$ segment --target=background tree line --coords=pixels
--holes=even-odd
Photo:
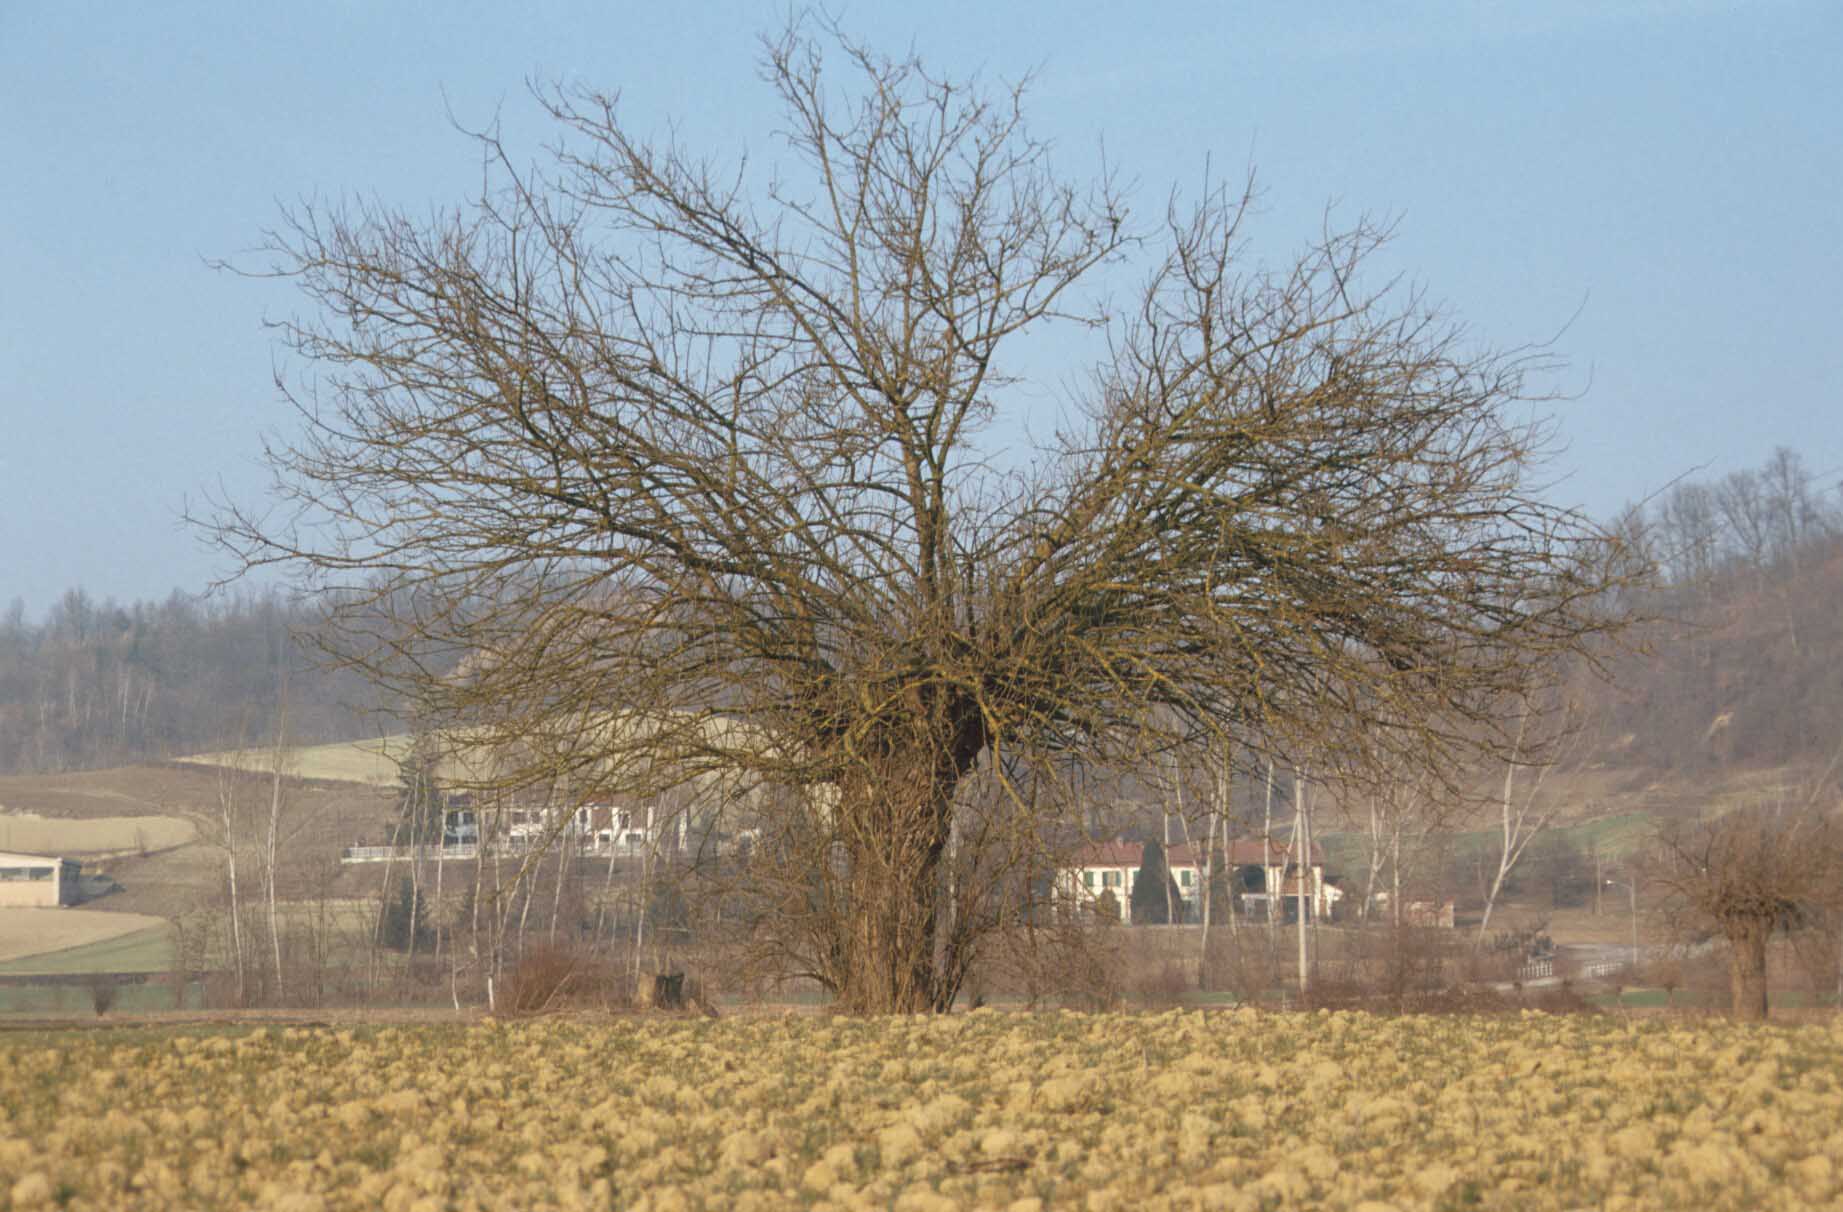
[[[272,739],[281,702],[286,698],[290,739],[303,744],[354,738],[375,727],[363,710],[378,699],[368,682],[352,673],[321,669],[294,639],[313,633],[324,617],[324,606],[277,590],[250,590],[203,597],[174,592],[164,599],[121,604],[73,587],[37,621],[29,620],[23,601],[15,599],[0,618],[0,772],[25,773],[111,766]]]
[[[1607,760],[1662,769],[1693,769],[1713,764],[1827,763],[1843,734],[1843,620],[1835,606],[1843,597],[1843,491],[1807,466],[1798,452],[1782,445],[1758,468],[1737,471],[1715,480],[1684,479],[1650,502],[1629,508],[1616,525],[1634,556],[1657,572],[1656,579],[1635,593],[1638,612],[1649,619],[1631,653],[1612,668],[1613,699],[1607,720]]]
[[[1629,508],[1616,526],[1659,574],[1643,596],[1651,615],[1650,650],[1618,669],[1619,704],[1611,722],[1633,737],[1624,759],[1668,768],[1716,760],[1780,761],[1819,753],[1843,720],[1843,627],[1833,605],[1843,594],[1843,493],[1809,468],[1798,451],[1781,446],[1762,465],[1710,480],[1684,479],[1651,501]],[[322,669],[289,638],[318,632],[325,606],[276,589],[118,602],[72,587],[35,622],[16,598],[0,616],[0,772],[49,772],[168,757],[270,736],[284,672],[298,744],[350,739],[376,726],[363,712],[380,696],[357,672]],[[1744,706],[1711,735],[1710,724],[1738,701]]]
[[[1799,572],[1815,553],[1843,534],[1843,502],[1836,483],[1825,483],[1795,449],[1781,445],[1758,468],[1741,469],[1715,480],[1681,479],[1653,501],[1628,510],[1629,526],[1655,561],[1664,583],[1683,593],[1704,593],[1728,581],[1751,580],[1757,585],[1769,574]]]

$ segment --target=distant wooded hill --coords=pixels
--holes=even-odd
[[[1629,511],[1620,526],[1639,553],[1660,569],[1659,584],[1636,598],[1638,609],[1658,619],[1636,633],[1645,650],[1617,659],[1605,737],[1610,756],[1622,763],[1679,771],[1730,765],[1810,764],[1823,770],[1843,748],[1843,513],[1836,488],[1820,487],[1796,453],[1782,448],[1762,468],[1734,473],[1718,481],[1681,483],[1650,506]]]
[[[1836,488],[1820,485],[1795,452],[1781,449],[1762,467],[1711,481],[1684,481],[1654,502],[1630,509],[1616,524],[1640,559],[1658,569],[1657,583],[1633,596],[1634,607],[1655,619],[1630,637],[1643,648],[1612,660],[1613,684],[1592,724],[1602,763],[1681,772],[1716,766],[1804,764],[1825,768],[1843,745],[1843,502]],[[320,670],[289,640],[322,622],[316,605],[273,591],[199,600],[176,593],[161,601],[118,605],[73,588],[36,624],[17,601],[0,619],[0,772],[32,772],[107,766],[266,743],[272,739],[285,683],[291,742],[301,745],[376,736],[376,691],[357,675]]]
[[[361,736],[376,729],[365,710],[377,699],[368,682],[351,675],[317,669],[291,637],[319,625],[320,612],[310,604],[273,591],[199,600],[176,592],[163,601],[118,604],[73,588],[37,623],[30,622],[18,600],[0,618],[0,772],[18,773],[101,767],[272,740],[284,698],[290,740],[303,744]]]

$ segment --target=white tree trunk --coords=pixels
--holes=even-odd
[[[1390,864],[1392,885],[1391,898],[1391,914],[1394,927],[1399,930],[1403,920],[1401,864],[1400,860],[1402,824],[1399,815],[1393,824],[1391,844],[1391,860]]]
[[[1172,879],[1170,871],[1170,853],[1171,845],[1170,812],[1161,810],[1161,816],[1163,855],[1166,871],[1163,890],[1167,908],[1166,924],[1171,925],[1181,923],[1172,889]],[[1178,810],[1182,811],[1181,790]]]
[[[650,800],[647,806],[645,831],[646,845],[642,855],[642,868],[636,919],[634,967],[634,976],[636,991],[639,987],[644,949],[647,908],[650,893],[652,870],[654,807]]]
[[[282,790],[282,777],[278,769],[272,777],[272,791],[265,850],[265,877],[267,900],[267,910],[273,965],[274,988],[278,999],[282,994],[283,964],[277,897],[278,840],[283,799]],[[280,763],[279,747],[275,758]]]
[[[1373,793],[1369,798],[1368,825],[1368,868],[1363,903],[1360,909],[1360,923],[1366,927],[1370,919],[1373,901],[1385,857],[1383,844],[1388,816],[1379,812],[1376,797]]]
[[[1474,953],[1481,947],[1496,903],[1508,876],[1531,842],[1550,822],[1554,811],[1536,812],[1535,799],[1552,765],[1540,766],[1534,783],[1519,805],[1513,799],[1514,777],[1527,717],[1520,721],[1516,744],[1507,763],[1500,804],[1500,844],[1497,867],[1485,898],[1484,910],[1473,944]]]
[[[612,894],[619,840],[621,831],[616,827],[616,817],[611,813],[609,854],[603,890],[598,907],[594,946],[598,949],[604,945],[604,933],[606,925],[607,913]]]
[[[1262,832],[1262,876],[1266,917],[1270,935],[1277,929],[1275,907],[1277,889],[1273,883],[1270,844],[1272,831],[1274,764],[1270,757],[1266,769],[1264,818]]]
[[[235,826],[235,772],[226,770],[219,773],[218,788],[226,854],[232,958],[236,979],[238,1005],[247,1003],[247,989],[245,965],[245,949],[242,936]]]
[[[575,840],[574,834],[566,834],[558,843],[558,863],[556,883],[553,899],[553,911],[547,940],[554,946],[556,942],[561,906],[570,857],[569,851]]]
[[[1230,933],[1232,938],[1238,934],[1238,915],[1235,900],[1234,869],[1228,861],[1228,823],[1231,818],[1232,777],[1231,754],[1226,745],[1216,801],[1211,821],[1211,843],[1210,862],[1213,870],[1215,840],[1218,825],[1221,831],[1229,902],[1227,907]]]
[[[1301,846],[1305,838],[1304,787],[1305,777],[1303,772],[1295,768],[1294,783],[1295,808],[1293,834],[1289,849],[1294,864],[1300,870],[1296,878],[1297,902],[1297,984],[1302,1002],[1309,992],[1307,906],[1305,896],[1306,877],[1301,855]],[[1281,874],[1283,888],[1284,869]]]
[[[283,775],[287,728],[286,683],[284,678],[282,690],[282,702],[278,715],[275,745],[272,750],[272,784],[265,852],[265,876],[270,939],[272,946],[274,988],[278,999],[282,996],[283,963],[277,902],[277,878],[280,823],[284,804]]]
[[[1312,849],[1314,833],[1312,814],[1312,798],[1308,791],[1304,798],[1304,817],[1303,871],[1306,882],[1310,906],[1310,917],[1309,928],[1310,938],[1309,957],[1314,964],[1319,951],[1319,933],[1321,918],[1328,910],[1328,902],[1325,897],[1322,866],[1314,863]]]
[[[1203,859],[1199,869],[1203,885],[1199,892],[1200,915],[1199,974],[1200,979],[1207,965],[1208,941],[1212,911],[1212,890],[1213,856],[1217,826],[1217,815],[1212,811],[1209,820]],[[1231,907],[1231,921],[1234,914]]]

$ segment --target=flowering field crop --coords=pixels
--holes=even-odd
[[[861,1021],[816,1018],[624,1021],[341,1030],[274,1027],[239,1036],[174,1031],[20,1036],[0,1042],[0,1197],[13,1207],[364,1208],[1072,1208],[1835,1208],[1843,1197],[1843,1024],[1757,1029],[1565,1017],[1385,1019],[1348,1014],[1103,1016],[978,1013],[941,1019]]]

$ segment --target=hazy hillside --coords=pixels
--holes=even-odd
[[[1709,482],[1686,481],[1620,520],[1618,528],[1659,576],[1630,603],[1651,621],[1633,631],[1591,718],[1591,761],[1575,773],[1582,795],[1640,812],[1713,787],[1745,786],[1763,771],[1822,772],[1843,747],[1843,499],[1818,483],[1794,452],[1781,449],[1765,466]],[[275,592],[203,601],[175,593],[163,601],[118,605],[73,589],[36,624],[17,602],[0,620],[0,773],[93,768],[266,743],[272,736],[285,685],[290,738],[297,746],[378,736],[374,690],[356,676],[319,671],[289,639],[319,624],[318,608]]]
[[[1843,747],[1843,521],[1834,494],[1819,494],[1790,452],[1780,452],[1792,467],[1739,473],[1713,484],[1685,483],[1634,520],[1644,524],[1632,532],[1663,573],[1661,584],[1635,601],[1640,611],[1656,618],[1632,636],[1642,649],[1617,659],[1602,746],[1608,762],[1676,774],[1789,764],[1824,769]]]

